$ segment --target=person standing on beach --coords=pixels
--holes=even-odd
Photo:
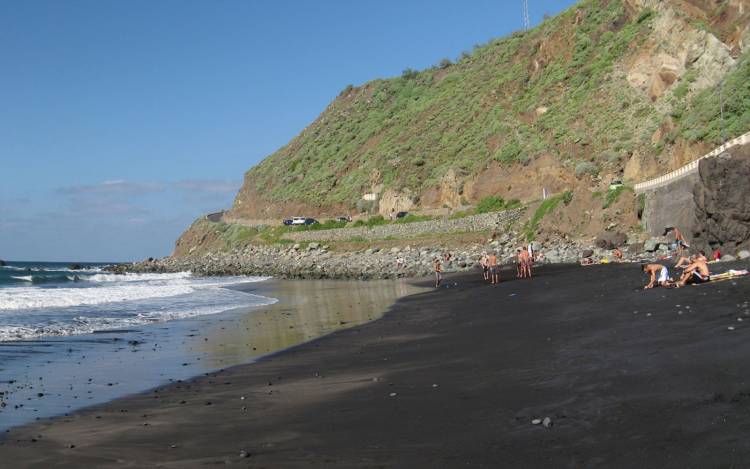
[[[681,232],[678,228],[674,227],[668,227],[665,229],[664,236],[665,236],[671,232],[675,233],[674,234],[675,238],[676,249],[679,255],[682,255],[684,249],[688,249],[690,246],[686,242]]]
[[[486,254],[483,254],[480,259],[479,262],[483,272],[483,278],[485,281],[489,280],[489,273],[488,258]]]
[[[436,282],[435,287],[438,288],[443,278],[442,271],[442,266],[439,258],[435,258],[434,261],[434,267],[436,279]]]
[[[531,265],[530,256],[528,250],[522,249],[519,253],[518,260],[520,268],[520,278],[531,278]]]
[[[491,252],[487,260],[489,269],[489,273],[491,284],[496,284],[500,283],[498,264],[497,257],[495,253]]]

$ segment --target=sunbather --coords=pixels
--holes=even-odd
[[[677,284],[678,288],[687,284],[699,284],[709,282],[711,279],[709,270],[706,262],[702,260],[696,260],[684,269],[684,271]]]

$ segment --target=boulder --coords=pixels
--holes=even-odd
[[[70,264],[68,267],[69,270],[81,270],[84,268],[81,264],[75,263],[74,264]]]
[[[722,262],[728,262],[736,260],[735,256],[729,255],[728,254],[722,256],[721,259]]]
[[[605,231],[600,234],[597,238],[594,244],[598,247],[602,249],[610,250],[623,245],[627,243],[627,236],[620,232]]]
[[[659,238],[650,238],[644,242],[643,249],[647,252],[653,252],[657,250],[660,246],[662,244],[662,240]]]
[[[739,250],[737,257],[742,260],[750,258],[750,251],[746,250],[741,250],[740,252]],[[1,264],[1,260],[0,262]]]
[[[1,260],[0,261],[0,267],[5,266],[7,265],[5,261]]]
[[[590,249],[586,249],[581,252],[581,257],[584,258],[588,258],[594,255],[594,251]]]

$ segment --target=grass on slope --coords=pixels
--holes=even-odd
[[[618,158],[601,158],[607,149],[620,155],[644,143],[658,124],[652,103],[625,86],[609,78],[614,63],[648,36],[653,13],[648,11],[636,18],[629,19],[620,0],[587,0],[528,32],[518,33],[475,48],[452,64],[445,63],[420,72],[407,71],[399,78],[376,80],[358,88],[347,87],[318,120],[287,145],[253,169],[249,175],[258,189],[274,200],[296,200],[316,204],[342,203],[352,207],[373,182],[382,182],[387,187],[420,193],[425,186],[435,185],[450,168],[462,178],[480,171],[492,160],[505,164],[527,161],[546,151],[573,162],[593,160],[597,165],[607,165]],[[536,108],[545,106],[548,112],[537,115]],[[381,176],[374,181],[370,178],[375,171]],[[592,140],[591,135],[605,136]]]

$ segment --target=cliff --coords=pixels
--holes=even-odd
[[[533,29],[491,41],[454,61],[446,59],[424,71],[405,70],[401,77],[374,80],[362,86],[347,86],[320,116],[291,141],[250,170],[225,219],[242,224],[297,215],[320,217],[359,213],[388,215],[401,210],[459,210],[492,195],[529,204],[540,198],[542,187],[552,194],[572,193],[576,201],[572,206],[597,228],[580,228],[573,213],[568,225],[551,227],[575,236],[592,234],[614,216],[605,214],[597,193],[605,192],[612,179],[623,179],[628,185],[672,170],[698,157],[720,142],[750,130],[750,7],[746,1],[658,0],[585,0]],[[637,226],[637,205],[633,199],[617,213],[625,230]],[[178,250],[187,253],[194,238],[204,236],[203,227],[196,233],[187,232]]]

